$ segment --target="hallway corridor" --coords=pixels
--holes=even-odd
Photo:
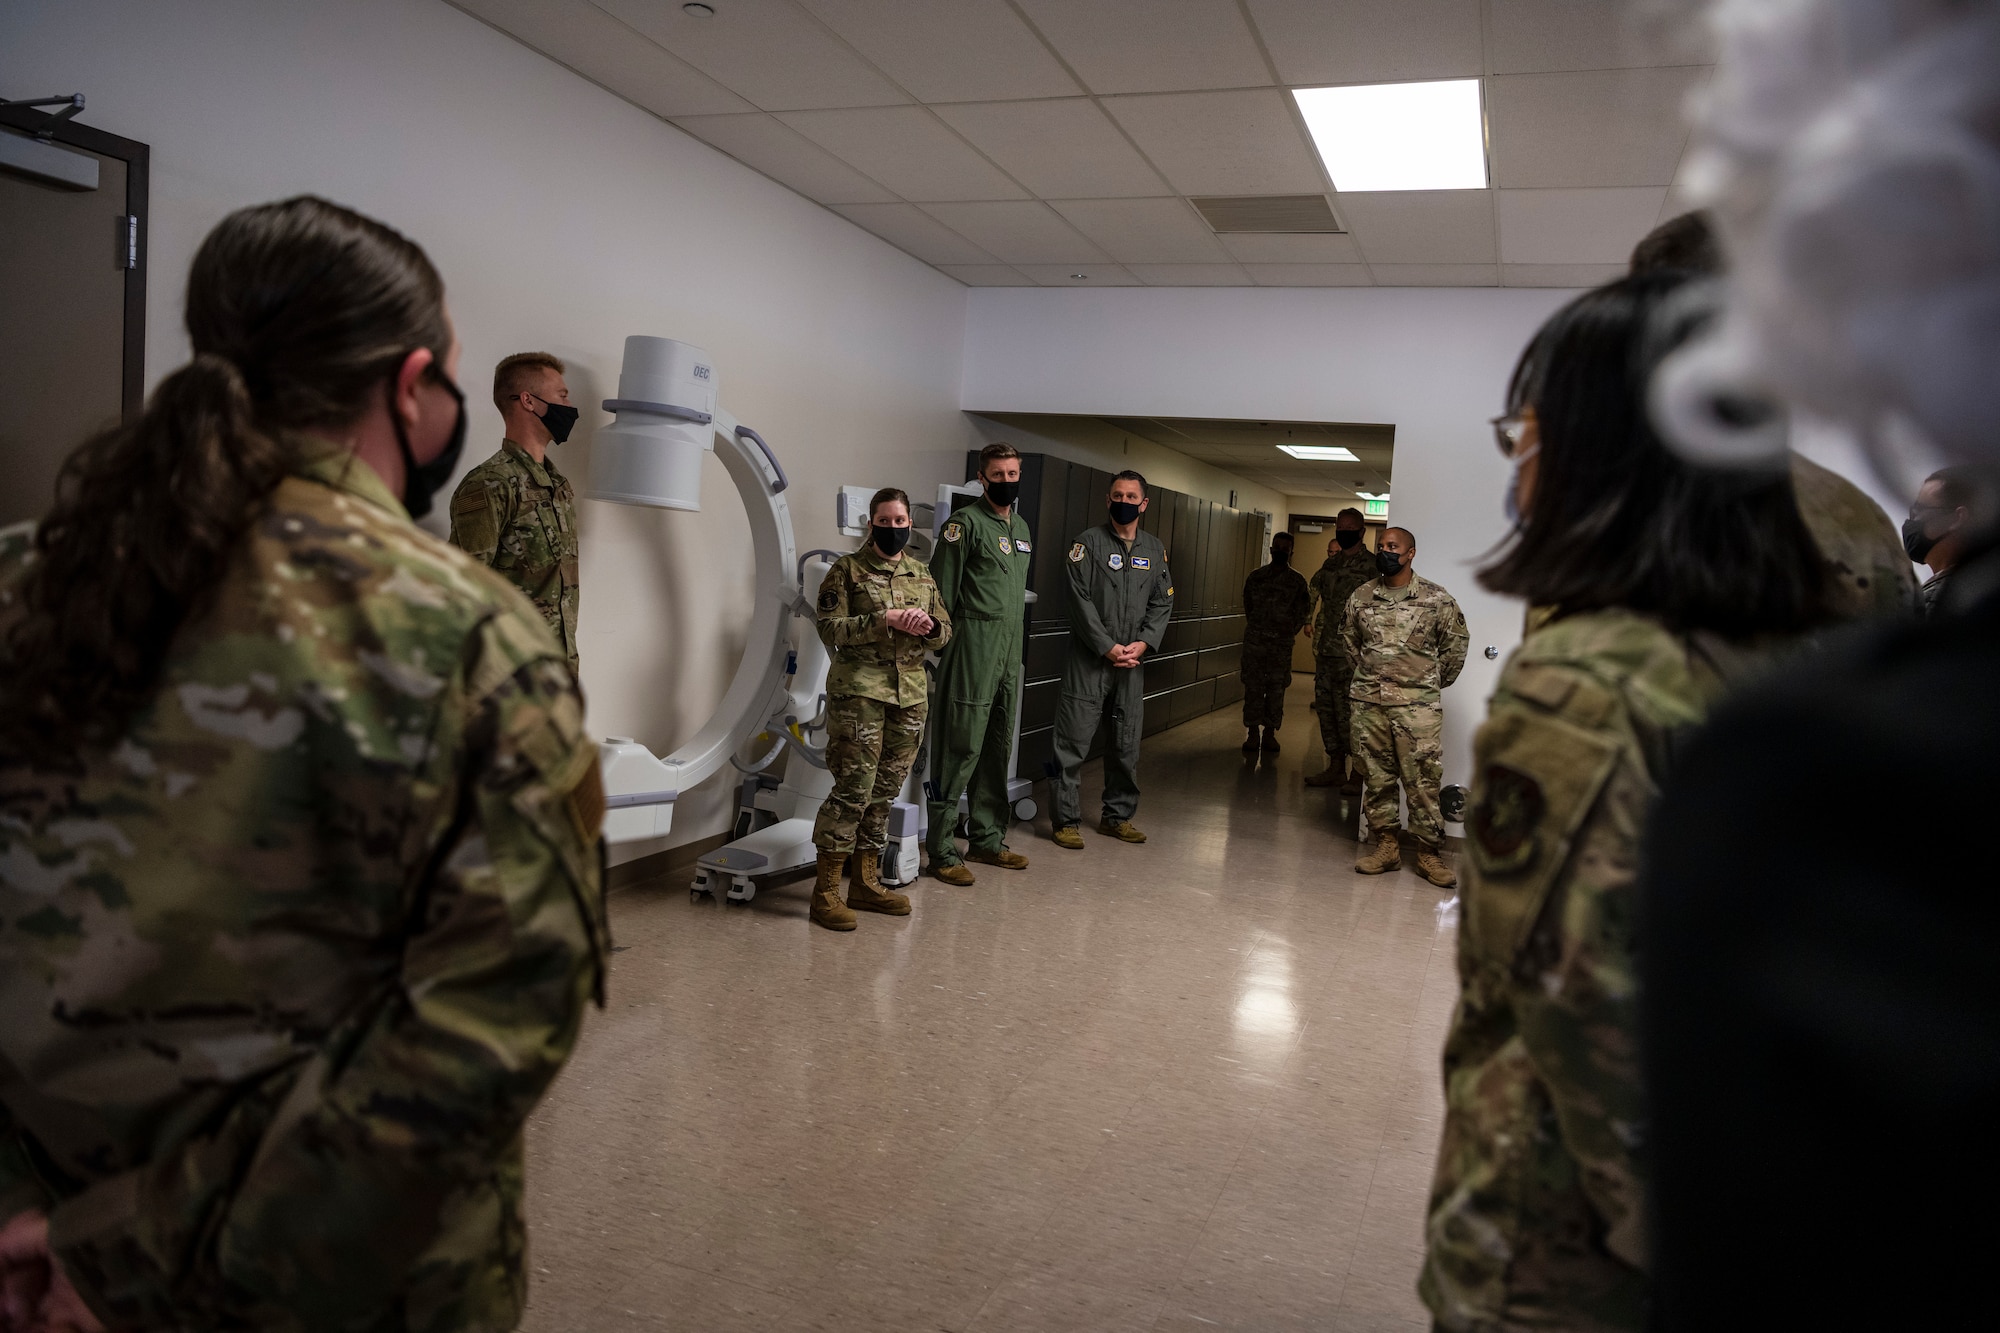
[[[920,880],[911,918],[865,916],[849,936],[809,928],[806,878],[765,890],[750,906],[691,903],[684,881],[642,886],[612,898],[617,953],[607,1013],[591,1013],[577,1055],[529,1126],[530,1330],[965,1330],[1422,1330],[1429,1321],[1414,1293],[1424,1206],[1442,1110],[1437,1058],[1455,993],[1453,929],[1437,909],[1452,896],[1414,875],[1356,876],[1352,834],[1335,831],[1336,792],[1303,788],[1299,770],[1320,765],[1308,676],[1292,684],[1281,755],[1243,756],[1234,706],[1147,741],[1137,824],[1151,841],[1131,847],[1087,831],[1081,853],[1048,841],[1047,802],[1033,832],[1017,824],[1011,845],[1034,862],[1023,873],[982,866],[971,890]],[[1096,765],[1085,774],[1085,816],[1095,818]]]

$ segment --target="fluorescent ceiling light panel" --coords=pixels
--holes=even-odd
[[[1391,497],[1389,493],[1376,494],[1358,489],[1355,493],[1360,498],[1371,500],[1387,502]]]
[[[1312,461],[1340,461],[1359,462],[1358,456],[1346,448],[1334,446],[1300,445],[1284,444],[1275,447],[1296,459]]]
[[[1478,78],[1459,80],[1296,89],[1292,92],[1337,192],[1483,189],[1488,185]]]

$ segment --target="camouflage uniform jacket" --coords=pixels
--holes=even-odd
[[[1415,574],[1401,599],[1378,578],[1365,583],[1351,596],[1344,613],[1341,630],[1342,650],[1355,667],[1350,694],[1351,699],[1388,705],[1441,702],[1441,691],[1454,683],[1463,668],[1469,644],[1469,632],[1458,604],[1442,587]]]
[[[306,456],[242,539],[207,610],[180,628],[164,660],[158,691],[114,746],[90,748],[56,772],[0,750],[0,1215],[48,1210],[52,1245],[85,1298],[114,1329],[511,1330],[524,1300],[521,1125],[568,1055],[603,965],[605,938],[598,838],[604,795],[574,684],[553,638],[502,579],[416,527],[374,472],[334,446],[305,441]],[[0,538],[0,635],[5,635],[30,553],[23,527]]]
[[[1896,526],[1867,494],[1839,475],[1795,453],[1790,458],[1796,504],[1822,557],[1827,576],[1828,601],[1836,614],[1845,620],[1875,615],[1911,616],[1917,608],[1917,582]]]
[[[1559,619],[1535,634],[1511,654],[1476,739],[1458,960],[1461,991],[1443,1056],[1447,1114],[1431,1197],[1421,1292],[1443,1329],[1480,1331],[1529,1327],[1600,1330],[1643,1328],[1647,1167],[1645,1123],[1637,1051],[1635,900],[1640,834],[1677,737],[1701,722],[1726,685],[1745,674],[1747,655],[1706,637],[1691,644],[1645,616],[1614,609]]]
[[[923,665],[925,652],[941,649],[951,638],[951,621],[925,563],[906,553],[897,561],[883,560],[870,546],[839,558],[822,580],[818,597],[817,633],[832,655],[826,686],[828,696],[862,696],[905,707],[926,703],[929,683]],[[933,636],[923,639],[890,628],[884,616],[890,609],[914,607],[922,610],[935,621]]]
[[[1248,574],[1243,589],[1243,605],[1246,618],[1243,649],[1245,658],[1281,658],[1289,662],[1293,642],[1307,622],[1312,607],[1306,580],[1287,564],[1274,559]]]
[[[1345,609],[1354,591],[1377,576],[1374,554],[1363,543],[1346,550],[1334,549],[1308,582],[1312,601],[1313,649],[1316,657],[1325,658],[1343,653],[1340,635]]]
[[[572,671],[578,667],[577,627],[580,604],[579,551],[573,486],[548,457],[538,464],[522,446],[508,438],[497,453],[467,472],[454,493],[450,507],[450,541],[502,575],[530,599],[561,643]]]

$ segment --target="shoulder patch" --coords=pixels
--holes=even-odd
[[[1467,827],[1478,843],[1481,867],[1491,874],[1505,875],[1522,871],[1534,861],[1539,846],[1535,833],[1546,812],[1546,801],[1539,781],[1512,766],[1496,763],[1487,765],[1482,801],[1471,812]]]
[[[823,586],[818,599],[818,608],[823,612],[835,609],[839,601],[839,595],[837,589]]]
[[[1069,554],[1069,558],[1072,563],[1082,563],[1086,557],[1086,548],[1082,542],[1078,542],[1073,545]]]
[[[956,542],[960,540],[964,533],[963,525],[957,519],[947,523],[941,533],[942,540],[949,542]]]
[[[1170,584],[1167,589],[1167,595],[1170,597],[1174,596],[1175,592],[1174,587]]]

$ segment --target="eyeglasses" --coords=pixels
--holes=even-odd
[[[1529,421],[1522,413],[1512,413],[1491,419],[1491,423],[1497,446],[1503,457],[1512,460],[1521,448],[1528,429]]]

